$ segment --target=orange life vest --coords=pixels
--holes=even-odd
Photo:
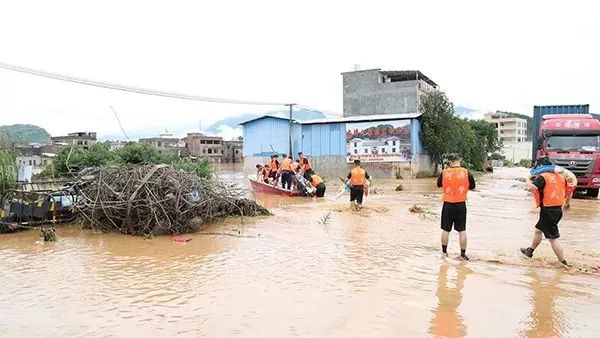
[[[467,193],[469,189],[469,181],[467,169],[460,167],[456,167],[454,168],[444,169],[442,173],[442,197],[444,202],[455,203],[465,202],[467,199]]]
[[[300,162],[302,165],[303,171],[306,171],[312,169],[312,167],[308,158],[304,157],[302,157],[301,159],[300,157]],[[304,159],[306,159],[306,164],[304,163]]]
[[[359,167],[357,167],[353,169],[352,168],[351,173],[350,184],[353,186],[363,186],[365,185],[366,177],[366,171]]]
[[[272,159],[269,164],[271,172],[272,171],[277,171],[278,169],[278,165],[276,160],[274,159]]]
[[[312,175],[311,178],[311,183],[315,188],[318,184],[323,183],[323,181],[321,177],[317,175]]]
[[[292,160],[288,158],[287,158],[282,161],[281,168],[282,171],[292,171]]]
[[[545,181],[545,185],[543,191],[543,197],[541,205],[545,207],[551,207],[562,206],[566,203],[567,186],[565,178],[561,175],[555,173],[547,172],[541,174]],[[540,207],[540,192],[537,190],[534,191],[534,196],[536,207]]]

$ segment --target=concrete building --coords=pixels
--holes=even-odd
[[[223,141],[223,151],[222,158],[221,162],[226,163],[243,163],[243,140],[232,140],[230,141]]]
[[[53,145],[64,146],[69,146],[83,148],[87,148],[87,146],[97,143],[97,136],[95,132],[73,132],[75,133],[70,133],[65,136],[56,136],[51,138]]]
[[[418,113],[421,92],[438,89],[437,84],[419,71],[383,71],[379,69],[371,69],[342,73],[343,79],[343,116],[378,115],[399,114]]]
[[[532,142],[505,142],[501,151],[505,158],[507,162],[513,162],[511,163],[516,164],[523,160],[531,160],[532,146]]]
[[[222,137],[210,136],[205,135],[202,133],[188,133],[185,142],[185,146],[186,150],[185,154],[193,159],[207,158],[213,162],[221,163],[222,157],[224,153]]]
[[[488,113],[484,115],[485,122],[493,123],[498,131],[499,138],[508,143],[521,142],[527,141],[527,122],[525,119],[514,117],[510,117],[507,113],[497,112],[495,113]]]
[[[162,152],[171,152],[180,156],[185,147],[185,142],[180,139],[173,136],[174,135],[169,133],[159,134],[159,137],[147,138],[140,138],[137,142],[150,144],[154,147],[158,149]]]

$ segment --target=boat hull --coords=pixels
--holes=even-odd
[[[283,189],[277,186],[273,186],[272,184],[268,184],[263,182],[259,182],[253,177],[248,177],[252,187],[252,191],[256,192],[274,195],[292,197],[300,197],[300,191],[292,191]]]

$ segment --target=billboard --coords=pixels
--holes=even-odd
[[[349,163],[359,158],[362,162],[397,162],[410,161],[412,158],[410,136],[410,120],[397,120],[393,121],[366,122],[358,123],[346,123],[346,161]]]

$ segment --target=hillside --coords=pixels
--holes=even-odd
[[[27,124],[17,124],[11,125],[0,126],[0,139],[4,140],[10,143],[19,143],[23,144],[32,143],[39,143],[50,144],[51,142],[50,135],[45,129],[38,126]]]

